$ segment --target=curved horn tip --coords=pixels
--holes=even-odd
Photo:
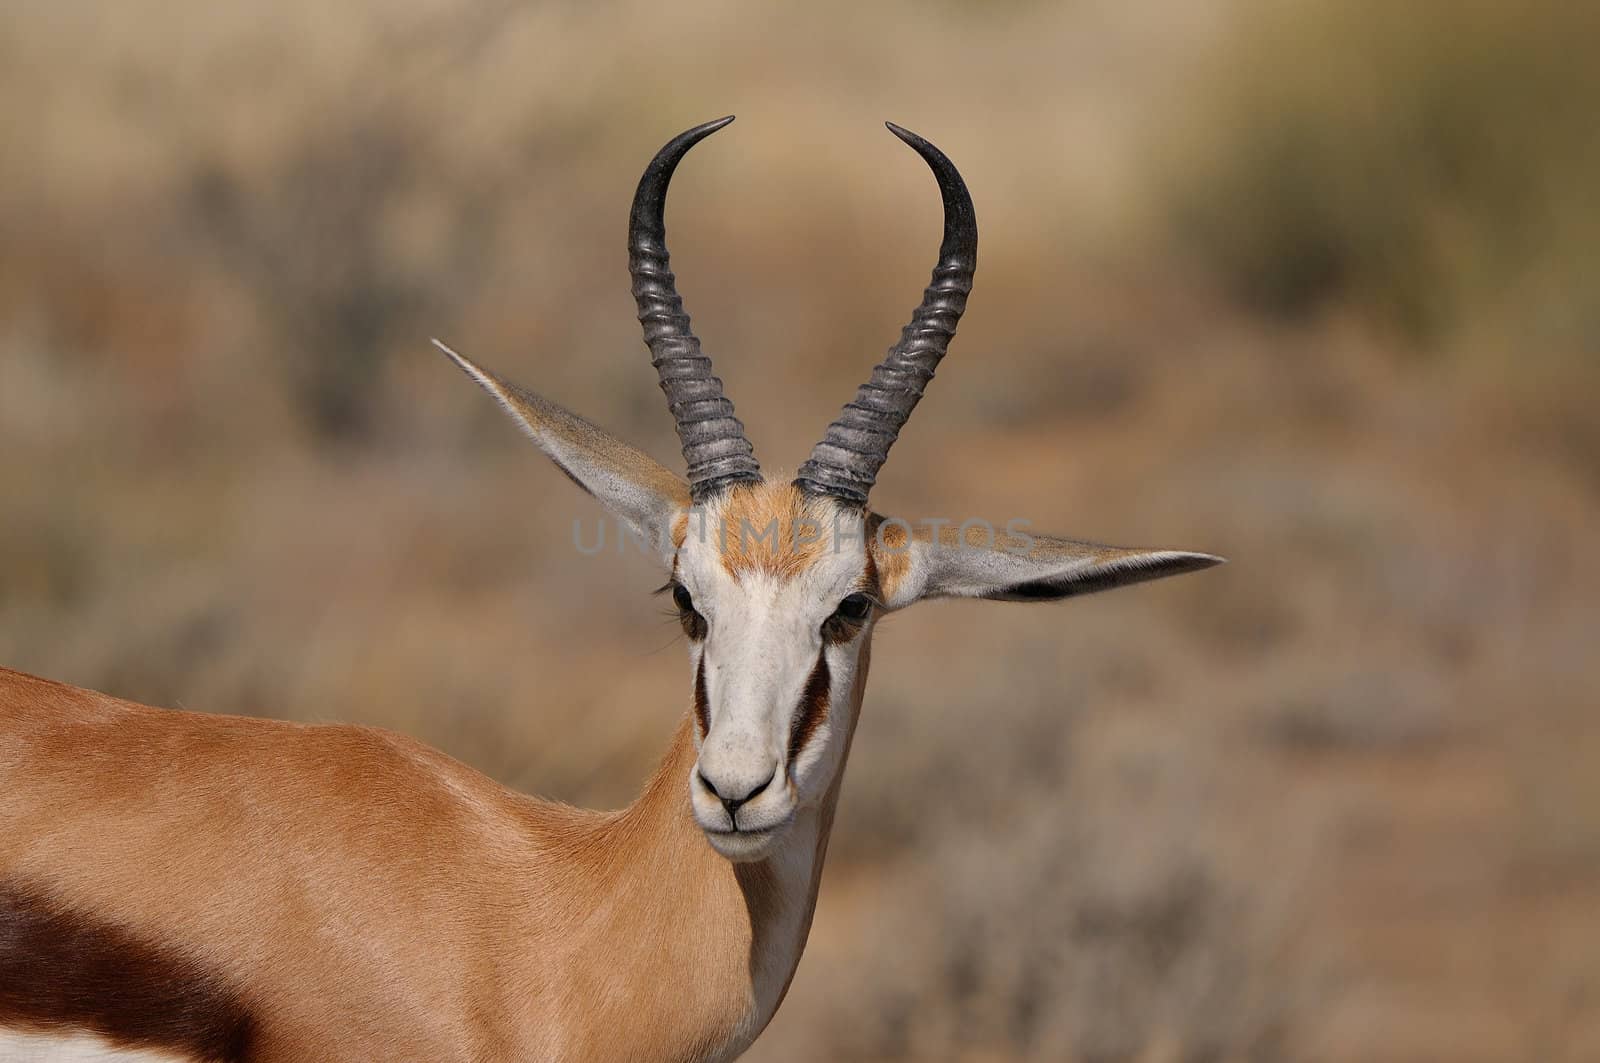
[[[934,147],[931,143],[918,134],[891,121],[885,121],[886,128],[898,138],[920,151],[925,147]]]
[[[730,114],[720,118],[705,122],[691,128],[687,133],[696,137],[697,140],[717,131],[732,123],[735,119],[735,115]]]
[[[912,131],[891,122],[885,122],[886,127],[898,138],[915,150],[939,176],[942,186],[947,180],[961,185],[964,193],[964,184],[954,164],[943,151],[927,139]]]
[[[630,242],[635,238],[640,227],[657,230],[662,228],[662,213],[669,183],[679,161],[699,142],[734,121],[735,116],[727,115],[721,118],[696,125],[674,136],[655,154],[641,176],[630,213]]]

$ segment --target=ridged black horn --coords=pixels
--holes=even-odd
[[[919,136],[890,122],[887,128],[923,156],[938,181],[943,200],[944,230],[939,259],[922,301],[898,341],[830,427],[796,475],[795,483],[804,489],[864,504],[890,449],[945,354],[967,302],[976,266],[977,228],[970,195],[954,164],[937,148]]]
[[[759,482],[762,478],[745,431],[691,328],[670,269],[664,229],[664,203],[671,177],[680,160],[696,143],[733,121],[732,115],[691,128],[666,144],[646,168],[634,198],[629,219],[629,266],[638,316],[680,437],[692,499],[699,503],[734,482]]]

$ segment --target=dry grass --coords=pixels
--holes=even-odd
[[[182,34],[130,7],[10,4],[0,15],[0,126],[16,160],[0,190],[0,643],[3,663],[158,704],[381,723],[411,732],[522,788],[595,805],[628,801],[686,702],[681,652],[647,592],[660,579],[642,559],[581,559],[571,547],[571,520],[596,515],[425,343],[434,333],[669,458],[676,448],[631,317],[620,242],[625,203],[644,157],[673,130],[732,109],[742,120],[686,162],[669,219],[684,294],[769,468],[792,468],[902,322],[932,261],[938,205],[924,170],[876,124],[891,117],[929,135],[963,165],[984,222],[984,262],[963,334],[887,471],[878,502],[907,515],[1029,516],[1041,530],[1214,550],[1235,558],[1227,569],[1064,606],[936,605],[894,619],[883,632],[810,951],[756,1059],[1579,1060],[1600,1055],[1600,816],[1592,648],[1600,627],[1600,440],[1592,416],[1594,334],[1480,297],[1481,247],[1443,258],[1434,233],[1400,245],[1371,235],[1428,193],[1427,154],[1389,161],[1397,202],[1360,175],[1412,135],[1401,119],[1349,119],[1350,50],[1303,44],[1357,16],[1304,0],[1268,25],[1228,0],[1159,11],[1109,3],[835,5],[758,15],[728,0],[666,11],[637,1],[541,10],[429,3],[320,5],[295,0],[259,10],[181,2]],[[1536,140],[1472,65],[1428,90],[1473,146],[1515,127],[1520,158],[1552,188],[1586,179],[1578,145]],[[1255,290],[1324,241],[1345,239],[1339,284],[1315,289],[1314,315],[1259,314]],[[1448,231],[1490,234],[1508,224],[1467,185],[1448,211]],[[1383,324],[1388,304],[1426,307],[1431,360]],[[1516,260],[1527,291],[1567,269],[1572,244]],[[1407,37],[1383,53],[1386,79],[1423,62]],[[1588,321],[1573,287],[1550,284],[1561,322]],[[1260,132],[1291,120],[1299,139],[1280,157]],[[1212,148],[1250,145],[1219,178]],[[1593,216],[1545,198],[1577,233]],[[1259,158],[1316,170],[1291,181]],[[1247,241],[1242,258],[1196,231]],[[1472,63],[1495,35],[1462,37]],[[1499,173],[1468,155],[1472,179]]]

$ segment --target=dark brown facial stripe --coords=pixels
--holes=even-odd
[[[825,651],[819,653],[816,663],[812,669],[791,727],[788,754],[788,764],[791,769],[799,755],[817,729],[827,717],[829,709],[831,679]]]
[[[704,656],[703,651],[697,667],[694,691],[694,710],[702,738],[709,733],[710,726],[709,709],[709,703],[706,689]]]
[[[232,1063],[249,1059],[256,1024],[241,998],[218,977],[193,960],[140,940],[124,929],[64,907],[37,890],[0,882],[0,1027],[47,1030],[69,1028],[90,1031],[123,1046],[165,1050],[210,1063]]]

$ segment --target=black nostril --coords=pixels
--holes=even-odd
[[[700,782],[707,790],[719,800],[732,819],[740,807],[763,792],[771,782],[770,778],[758,784],[740,797],[725,796],[702,772],[697,771],[697,775]]]

